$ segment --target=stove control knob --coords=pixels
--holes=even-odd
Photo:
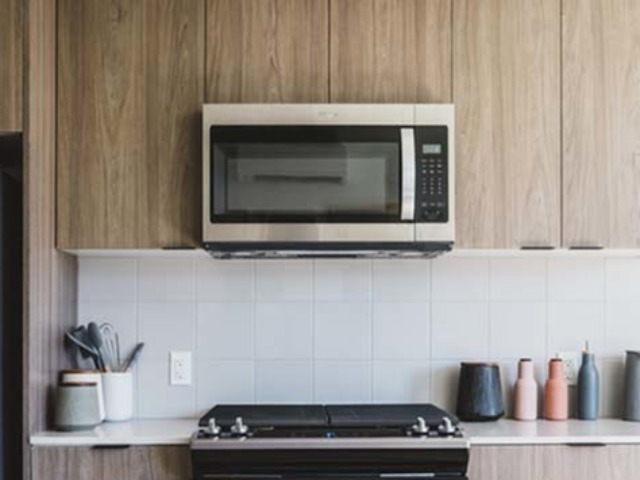
[[[418,434],[422,434],[424,435],[428,434],[428,428],[425,421],[423,417],[417,417],[417,423],[413,425],[412,429],[414,433]]]
[[[450,418],[446,417],[443,417],[442,421],[438,428],[439,433],[443,435],[452,435],[456,433],[456,428],[453,424]]]
[[[231,433],[235,435],[241,435],[243,436],[247,434],[249,430],[248,426],[243,423],[243,421],[242,417],[236,417],[235,422],[235,423],[231,428]]]
[[[216,422],[215,418],[210,418],[208,422],[206,433],[211,436],[219,436],[221,430],[219,426],[216,423]]]

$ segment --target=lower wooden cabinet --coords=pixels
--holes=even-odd
[[[469,474],[469,480],[627,480],[640,478],[640,445],[612,445],[602,446],[582,445],[578,446],[558,445],[545,445],[543,446],[492,446],[472,447]]]
[[[32,449],[32,480],[38,480],[191,480],[190,450],[188,446],[145,447],[136,447],[107,449],[83,447],[38,447]]]

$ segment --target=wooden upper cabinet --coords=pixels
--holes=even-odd
[[[625,0],[563,0],[563,121],[564,173],[563,191],[564,197],[564,243],[568,246],[601,246],[617,248],[640,248],[640,28],[640,2]]]
[[[447,103],[451,101],[451,0],[331,0],[331,61],[330,90],[332,103]]]
[[[328,102],[328,0],[206,0],[206,102],[217,103],[319,103]]]
[[[201,105],[203,101],[204,55],[204,3],[190,0],[58,0],[58,74],[57,117],[58,195],[57,241],[59,248],[154,248],[170,246],[194,246],[200,243],[200,223]]]
[[[453,18],[454,60],[453,70],[457,133],[456,141],[457,161],[457,246],[465,248],[516,248],[524,246],[560,246],[561,153],[560,122],[561,113],[560,44],[560,0],[454,0]]]
[[[22,121],[23,69],[23,24],[22,20],[23,12],[23,0],[0,0],[0,131],[23,131]]]

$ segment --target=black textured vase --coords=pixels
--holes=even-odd
[[[459,380],[457,404],[457,416],[464,421],[491,421],[496,420],[504,415],[504,403],[502,391],[499,366],[491,363],[466,363],[461,363]]]

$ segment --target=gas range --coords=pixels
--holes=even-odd
[[[335,479],[357,477],[364,480],[371,478],[396,478],[466,479],[469,446],[456,417],[431,404],[392,405],[217,405],[200,419],[198,431],[193,434],[191,445],[194,476],[196,480],[217,478],[252,479],[320,478],[329,476]]]

